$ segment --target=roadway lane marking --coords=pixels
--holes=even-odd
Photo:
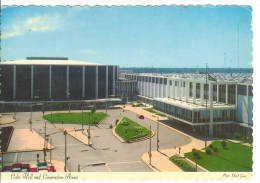
[[[144,163],[141,161],[132,161],[128,162],[116,162],[106,163],[109,165],[113,165],[122,164],[126,164],[139,163]]]

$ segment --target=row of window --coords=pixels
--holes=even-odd
[[[182,108],[154,100],[153,103],[153,107],[158,110],[168,114],[179,118],[187,121],[197,123],[206,122],[210,122],[210,113],[209,108],[207,111],[206,109],[201,111],[194,111],[192,117],[192,112],[193,111]],[[236,121],[236,110],[231,109],[227,109],[223,110],[224,109],[220,110],[214,110],[213,113],[213,121],[216,122],[232,121]]]

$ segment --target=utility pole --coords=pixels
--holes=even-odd
[[[208,66],[206,62],[206,85],[208,90],[206,102],[206,117],[208,122],[208,114],[207,105],[207,101],[209,98],[209,93],[208,78],[208,73],[207,66]],[[205,144],[205,149],[207,145],[207,127],[205,124],[205,140],[204,138]]]
[[[159,151],[159,117],[157,115],[157,151]]]
[[[45,123],[44,130],[44,161],[46,161],[46,120],[43,119]],[[42,112],[43,114],[43,118],[44,116],[44,111]]]
[[[149,163],[151,166],[151,156],[152,158],[151,149],[151,124],[150,127],[150,135],[149,140],[150,138],[149,143]]]
[[[83,133],[83,103],[81,107],[82,113],[82,135]]]
[[[30,125],[30,129],[32,132],[32,104],[31,102],[30,110],[31,114],[30,112],[30,122],[29,120]]]
[[[64,170],[66,173],[67,167],[66,169],[67,165],[67,141],[66,140],[67,132],[65,129],[64,133],[65,139],[65,160],[64,158],[65,162]]]
[[[90,145],[90,137],[91,139],[90,132],[90,114],[89,112],[89,116],[88,127],[88,145]]]
[[[80,164],[78,164],[78,172],[80,172]]]

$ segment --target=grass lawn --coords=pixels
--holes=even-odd
[[[143,109],[147,111],[155,114],[162,117],[166,117],[166,115],[160,113],[153,110],[153,108],[145,108]]]
[[[192,153],[193,152],[185,153],[185,156],[195,162],[196,160],[199,165],[200,165],[210,171],[214,171],[218,172],[223,171],[223,172],[227,171],[242,172],[248,172],[252,171],[252,147],[247,146],[227,141],[227,148],[225,149],[222,148],[221,141],[215,141],[212,143],[213,147],[218,147],[218,152],[215,152],[211,151],[212,153],[213,154],[209,155],[204,152],[200,151],[197,152],[200,154],[200,159],[195,159]]]
[[[44,119],[45,119],[53,123],[62,123],[63,120],[64,124],[66,123],[69,124],[82,124],[82,113],[74,113],[70,112],[72,113],[56,113],[44,115]],[[105,113],[94,113],[93,116],[95,120],[92,120],[92,116],[89,112],[85,112],[84,114],[83,112],[83,124],[89,124],[89,115],[90,117],[90,125],[94,125],[98,124],[101,120],[105,118],[108,115]]]
[[[122,138],[126,141],[136,139],[150,135],[150,130],[142,126],[136,122],[124,116],[117,126],[115,130],[116,133]]]

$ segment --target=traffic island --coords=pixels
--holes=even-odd
[[[93,114],[90,112],[78,113],[74,113],[71,112],[67,113],[56,113],[48,114],[44,115],[44,118],[52,123],[63,124],[76,124],[91,125],[95,125],[99,124],[99,122],[103,120],[107,115],[106,113],[93,113]]]
[[[148,139],[153,136],[154,136],[154,132],[141,125],[134,121],[126,117],[123,117],[117,125],[113,130],[113,132],[114,136],[118,138],[120,141],[121,142],[128,142],[128,143],[140,141]]]
[[[46,145],[47,149],[53,149],[54,147],[49,143],[44,140],[38,133],[33,130],[32,131],[29,129],[14,129],[9,145],[7,150],[8,154],[10,152],[17,152],[36,151],[43,150],[43,149]]]
[[[86,145],[92,145],[92,144],[91,140],[90,142],[88,138],[88,134],[87,134],[83,131],[81,130],[83,129],[68,128],[64,128],[60,130],[68,132],[66,133],[68,134],[80,142]],[[90,133],[90,137],[93,137],[93,132],[91,129]]]

